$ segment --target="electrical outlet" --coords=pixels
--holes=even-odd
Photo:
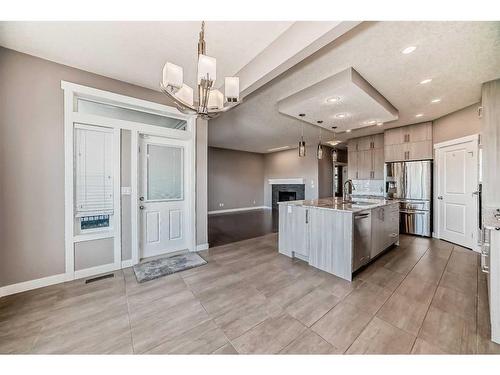
[[[256,203],[255,199],[253,202],[254,206]]]

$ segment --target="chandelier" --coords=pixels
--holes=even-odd
[[[239,104],[241,101],[239,97],[239,77],[225,77],[224,86],[225,94],[213,87],[216,80],[216,59],[206,55],[206,44],[204,38],[204,29],[205,23],[203,20],[199,34],[198,49],[198,58],[197,81],[198,91],[196,101],[194,97],[194,90],[183,82],[183,68],[169,62],[164,65],[163,70],[162,82],[160,84],[161,91],[169,97],[175,104],[178,110],[186,114],[194,114],[205,119],[211,119]]]

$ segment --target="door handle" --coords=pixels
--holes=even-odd
[[[140,210],[144,210],[146,208],[142,205],[140,205],[139,208]]]
[[[142,195],[139,199],[140,201],[144,201],[144,197]]]
[[[438,196],[437,199],[442,200],[443,200],[443,196]]]

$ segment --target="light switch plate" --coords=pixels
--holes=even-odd
[[[124,195],[131,195],[131,187],[121,187],[121,194]]]

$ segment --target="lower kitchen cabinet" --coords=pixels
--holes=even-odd
[[[312,266],[350,281],[352,278],[352,236],[353,224],[352,213],[320,209],[311,209],[309,220],[309,255],[308,262]]]
[[[384,250],[396,242],[399,236],[399,207],[397,203],[385,206],[376,208],[372,210],[372,237],[371,258],[375,257]]]
[[[310,209],[305,207],[290,205],[279,205],[280,214],[279,225],[279,248],[281,252],[290,257],[296,257],[300,259],[307,259],[309,252],[309,240],[310,236],[309,231],[309,223]]]

